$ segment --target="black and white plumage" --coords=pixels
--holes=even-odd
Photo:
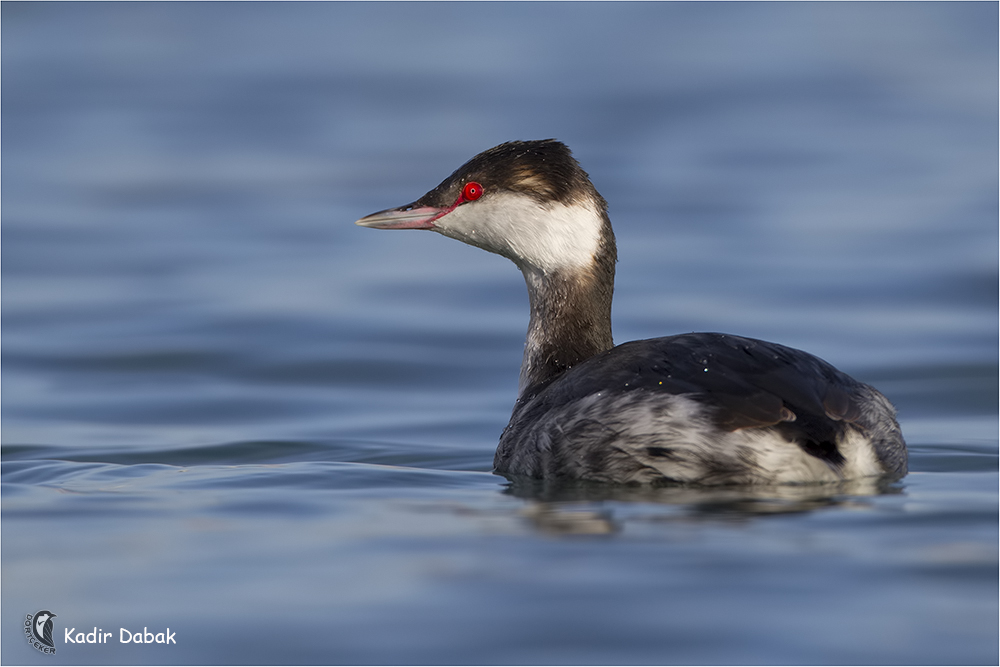
[[[694,333],[613,345],[610,315],[616,257],[615,241],[605,202],[565,145],[554,140],[508,142],[479,154],[414,203],[363,217],[356,224],[381,229],[429,229],[511,259],[524,274],[529,294],[530,317],[516,403],[493,460],[496,473],[544,478],[569,478],[621,483],[753,484],[827,482],[876,476],[901,477],[907,473],[907,451],[891,404],[876,389],[859,382],[812,355],[777,344],[724,334]]]

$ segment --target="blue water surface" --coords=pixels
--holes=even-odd
[[[414,3],[2,3],[2,661],[6,664],[994,664],[998,662],[998,9],[996,3]],[[506,140],[549,137],[568,142],[609,204],[620,248],[614,322],[617,342],[687,331],[725,331],[804,348],[880,389],[896,403],[910,450],[910,474],[899,482],[753,489],[633,488],[515,484],[491,473],[493,451],[514,399],[528,310],[522,279],[508,261],[427,232],[374,232],[351,224],[364,214],[413,201],[475,153]],[[23,636],[24,619],[39,610],[53,611],[56,655],[42,655]],[[169,628],[177,644],[121,643],[122,629],[152,636]],[[67,641],[99,629],[105,643]]]

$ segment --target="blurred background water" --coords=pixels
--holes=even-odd
[[[997,423],[998,11],[996,3],[618,4],[2,3],[2,661],[8,664],[319,663],[822,663],[997,664]],[[476,152],[507,140],[551,137],[567,141],[610,205],[620,256],[614,316],[616,342],[694,330],[728,331],[804,348],[881,389],[896,403],[911,450],[911,474],[898,484],[759,490],[532,488],[491,475],[492,453],[514,399],[528,309],[521,277],[505,260],[428,233],[376,233],[351,224],[364,214],[415,200]],[[55,612],[56,656],[37,653],[22,636],[23,617],[43,609]],[[161,631],[169,625],[177,645],[120,644],[119,629]],[[65,630],[114,632],[107,644],[67,644]]]

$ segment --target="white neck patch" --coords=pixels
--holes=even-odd
[[[556,202],[542,204],[528,196],[511,193],[486,195],[476,202],[465,204],[434,222],[435,230],[442,234],[506,257],[522,268],[531,267],[546,272],[558,269],[583,268],[592,265],[600,242],[603,219],[592,202],[567,204]]]

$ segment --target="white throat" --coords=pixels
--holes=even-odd
[[[535,269],[545,273],[558,270],[588,268],[592,265],[600,243],[603,220],[596,206],[588,200],[566,204],[558,202],[541,203],[526,195],[506,192],[486,196],[476,202],[460,206],[435,222],[435,229],[445,235],[509,258],[523,270]]]

